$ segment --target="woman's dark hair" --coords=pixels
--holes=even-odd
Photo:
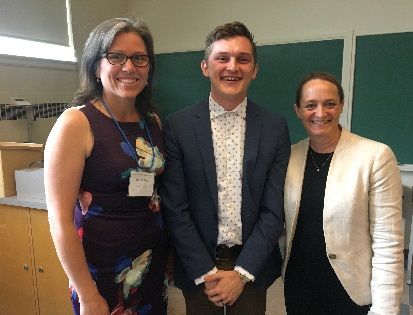
[[[322,72],[314,72],[305,76],[301,82],[299,84],[296,91],[296,99],[295,103],[297,107],[300,107],[300,102],[302,95],[302,90],[304,85],[308,82],[312,80],[317,79],[326,81],[330,82],[336,86],[337,88],[338,93],[340,101],[341,102],[343,102],[344,98],[344,92],[342,87],[340,83],[335,78],[335,77],[328,73]]]
[[[142,21],[131,18],[112,18],[101,23],[91,32],[84,46],[82,58],[80,63],[79,86],[73,101],[74,105],[83,105],[91,100],[101,98],[103,89],[101,82],[97,80],[96,73],[97,66],[103,54],[107,52],[112,44],[116,36],[121,33],[133,32],[140,36],[144,42],[149,60],[149,71],[147,84],[141,92],[136,98],[135,102],[135,106],[140,115],[147,117],[149,113],[154,112],[155,108],[152,104],[152,87],[155,70],[155,57],[153,45],[153,39],[150,31],[146,24]]]

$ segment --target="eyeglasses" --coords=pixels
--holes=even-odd
[[[139,54],[128,56],[122,53],[116,52],[110,52],[102,54],[102,57],[106,58],[110,64],[115,65],[124,65],[127,61],[129,58],[135,66],[140,67],[146,67],[149,63],[149,58],[147,55]]]

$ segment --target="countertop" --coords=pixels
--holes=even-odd
[[[45,200],[27,199],[20,199],[16,197],[18,196],[12,196],[8,197],[4,197],[0,198],[0,204],[16,206],[32,208],[44,210],[47,210],[46,202]]]
[[[400,164],[398,165],[400,170],[400,171],[405,172],[413,172],[413,164]]]

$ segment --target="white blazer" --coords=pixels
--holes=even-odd
[[[327,178],[324,201],[323,218],[323,226],[326,245],[326,254],[334,271],[352,300],[359,305],[373,304],[369,314],[398,315],[403,289],[403,251],[404,247],[402,229],[402,189],[400,173],[394,155],[388,146],[356,135],[343,128],[331,162]],[[298,216],[309,139],[307,138],[292,146],[291,155],[286,177],[285,188],[286,251],[283,272],[284,276],[290,253]]]

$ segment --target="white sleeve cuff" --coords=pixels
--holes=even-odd
[[[245,276],[253,282],[255,279],[255,277],[243,268],[240,266],[236,266],[235,265],[234,270],[240,273]]]
[[[198,285],[202,283],[204,283],[205,279],[204,278],[205,276],[215,274],[218,270],[215,266],[212,270],[198,278],[194,280],[195,284]]]

